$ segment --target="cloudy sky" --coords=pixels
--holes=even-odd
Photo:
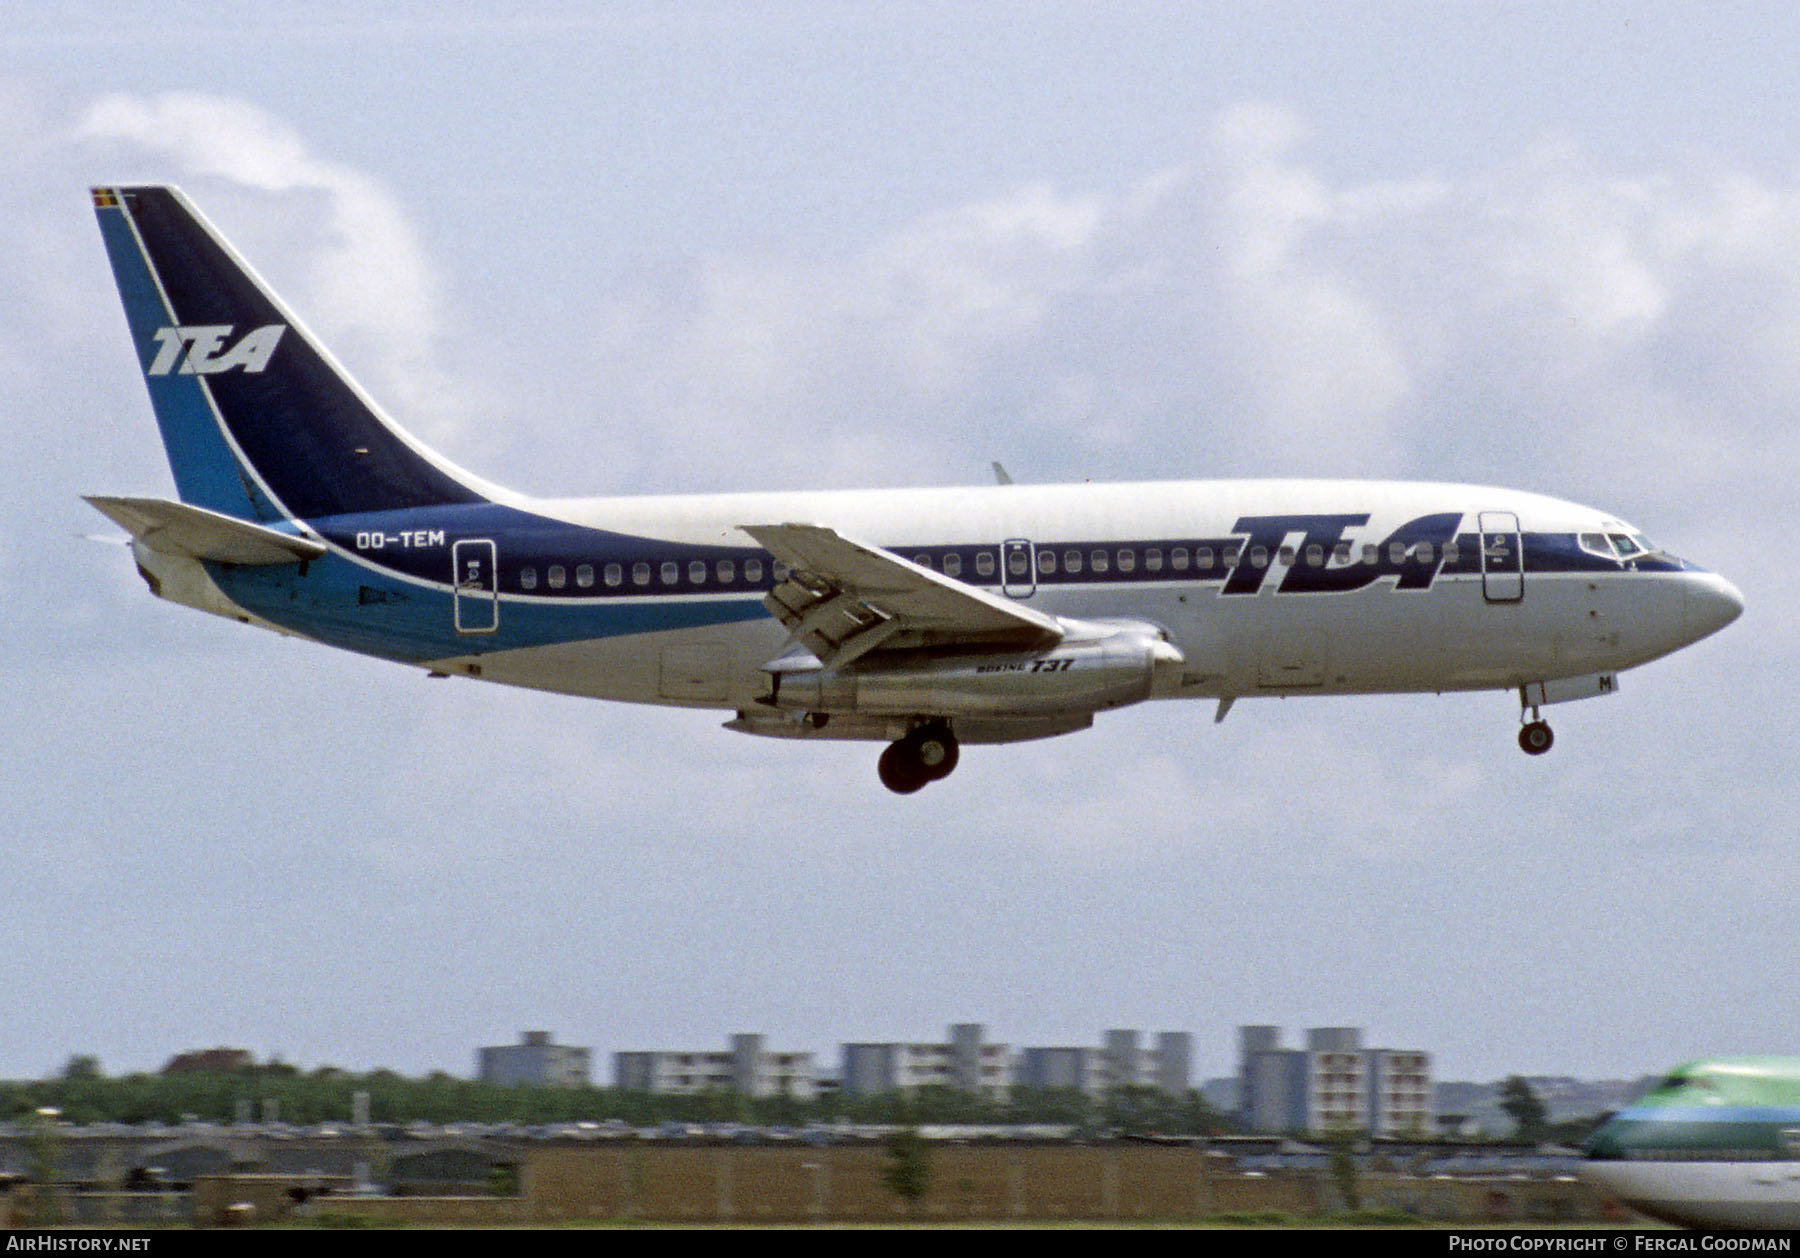
[[[1800,591],[1781,555],[1800,446],[1800,10],[1785,4],[940,3],[418,4],[212,5],[23,1],[0,28],[0,429],[11,455],[0,499],[0,956],[0,1077],[39,1077],[88,1052],[113,1071],[156,1067],[179,1049],[226,1043],[308,1066],[471,1072],[474,1048],[538,1027],[597,1050],[714,1048],[742,1029],[833,1062],[842,1040],[931,1039],[964,1019],[1015,1045],[1096,1043],[1109,1026],[1192,1031],[1198,1076],[1229,1073],[1237,1023],[1366,1025],[1374,1043],[1431,1050],[1439,1078],[1641,1074],[1702,1053],[1797,1051],[1795,748]],[[178,181],[406,426],[497,482],[551,494],[982,483],[994,458],[1023,480],[1329,475],[1494,482],[1604,506],[1742,587],[1749,611],[1723,635],[1626,677],[1619,697],[1554,710],[1557,748],[1541,761],[1519,755],[1508,695],[1245,702],[1218,728],[1207,705],[1144,706],[1053,742],[970,750],[952,781],[905,799],[878,786],[873,745],[786,746],[720,731],[718,715],[618,707],[451,681],[252,631],[153,600],[78,494],[172,492],[85,191],[90,182]]]

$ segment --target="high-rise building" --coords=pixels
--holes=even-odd
[[[526,1031],[517,1045],[480,1048],[477,1055],[477,1076],[483,1082],[507,1085],[530,1084],[553,1086],[581,1087],[589,1084],[589,1049],[554,1044],[548,1031]]]
[[[979,1023],[952,1024],[947,1043],[847,1043],[842,1045],[842,1091],[849,1095],[876,1095],[889,1092],[905,1092],[929,1085],[981,1093],[999,1101],[1007,1098],[1014,1081],[1014,1058],[1006,1045],[985,1042],[985,1028]]]
[[[786,1096],[802,1100],[811,1099],[818,1091],[810,1053],[768,1051],[761,1034],[741,1033],[732,1035],[727,1052],[630,1051],[614,1053],[614,1084],[621,1089],[683,1095],[712,1091],[735,1091],[754,1098]]]
[[[1073,1088],[1097,1099],[1118,1088],[1152,1087],[1170,1096],[1183,1096],[1191,1086],[1191,1036],[1184,1032],[1160,1032],[1151,1048],[1143,1048],[1139,1031],[1116,1029],[1105,1032],[1101,1047],[1028,1047],[1019,1051],[1016,1078],[1019,1085],[1034,1088]]]
[[[1024,1047],[1018,1054],[1015,1079],[1018,1086],[1038,1090],[1074,1090],[1091,1097],[1102,1097],[1107,1087],[1107,1065],[1102,1051],[1096,1048],[1075,1046],[1055,1047]]]
[[[1239,1028],[1239,1114],[1250,1130],[1322,1132],[1353,1129],[1381,1137],[1431,1131],[1435,1123],[1428,1054],[1416,1050],[1364,1049],[1360,1027],[1313,1028],[1307,1032],[1305,1049],[1282,1049],[1280,1028],[1268,1026],[1245,1026]]]

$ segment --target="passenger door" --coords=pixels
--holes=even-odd
[[[1511,603],[1523,600],[1523,568],[1522,539],[1517,516],[1510,512],[1481,512],[1478,517],[1480,534],[1482,582],[1484,598],[1491,603]]]
[[[454,623],[457,633],[468,635],[493,633],[497,631],[498,611],[497,557],[495,543],[488,539],[464,539],[453,544]]]

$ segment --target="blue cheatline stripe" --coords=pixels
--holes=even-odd
[[[1629,1108],[1614,1115],[1610,1122],[1725,1124],[1730,1123],[1767,1123],[1800,1126],[1800,1106],[1649,1106]]]
[[[501,602],[496,632],[468,636],[455,631],[454,595],[446,589],[436,589],[366,569],[335,554],[307,564],[307,576],[298,579],[292,566],[239,567],[211,564],[207,567],[225,594],[246,610],[279,626],[335,646],[387,659],[415,662],[565,643],[770,619],[757,593],[701,599],[642,599],[631,602],[542,603],[507,600]]]
[[[501,594],[562,601],[642,599],[647,596],[736,594],[770,589],[772,578],[755,583],[743,576],[745,560],[761,560],[767,578],[774,564],[760,547],[678,542],[574,524],[502,504],[487,502],[395,512],[375,512],[308,520],[317,535],[389,574],[442,585],[450,581],[450,545],[461,539],[493,540],[498,548]],[[1398,563],[1391,556],[1392,535],[1377,548],[1376,562],[1313,568],[1303,558],[1284,566],[1269,554],[1264,568],[1255,569],[1243,535],[1036,542],[1038,554],[1056,556],[1055,572],[1037,568],[1031,582],[1042,591],[1067,586],[1153,587],[1159,585],[1223,586],[1224,595],[1275,588],[1283,594],[1322,595],[1349,593],[1391,579],[1402,593],[1427,590],[1442,576],[1474,577],[1480,573],[1479,537],[1467,532],[1453,538],[1459,548],[1454,563],[1445,563],[1442,543],[1433,542],[1433,559],[1423,562],[1411,548]],[[1692,568],[1674,560],[1639,561],[1630,569],[1579,550],[1573,534],[1527,534],[1527,577],[1582,573],[1603,576]],[[999,589],[1006,574],[997,543],[959,545],[888,545],[887,550],[977,587]],[[558,590],[546,581],[550,566],[561,566],[570,580]],[[598,576],[608,564],[619,565],[622,581],[608,586]],[[733,563],[734,581],[721,584],[716,571],[721,559]],[[650,583],[640,585],[629,575],[635,564],[649,565]],[[593,568],[596,580],[581,587],[571,579],[580,567]],[[1096,550],[1108,556],[1108,570],[1095,573],[1090,562]],[[1071,551],[1082,557],[1082,571],[1072,574],[1063,562]],[[1115,562],[1120,550],[1132,551],[1136,561],[1128,571]],[[520,576],[528,568],[540,579],[535,586],[525,587]],[[663,580],[663,566],[675,563],[675,581]],[[690,576],[690,563],[705,565],[699,581]],[[1151,550],[1159,553],[1160,568],[1147,567]],[[984,575],[977,557],[993,560]],[[1446,513],[1421,519],[1441,522],[1451,517]],[[1173,566],[1178,550],[1186,565]]]

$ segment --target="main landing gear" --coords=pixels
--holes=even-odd
[[[1550,750],[1554,741],[1554,736],[1547,722],[1541,719],[1538,705],[1528,702],[1525,691],[1521,686],[1520,696],[1522,725],[1518,735],[1519,745],[1524,752],[1533,756],[1539,756]],[[1525,716],[1528,711],[1530,718],[1527,722]]]
[[[948,776],[955,768],[959,758],[959,743],[948,725],[940,722],[930,722],[916,727],[900,739],[890,744],[878,761],[878,772],[883,784],[896,793],[906,794],[915,792],[928,783]]]

